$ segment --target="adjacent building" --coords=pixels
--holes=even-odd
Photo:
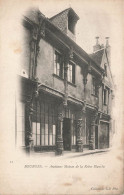
[[[80,47],[76,43],[76,24],[79,19],[79,17],[72,8],[69,8],[51,18],[47,18],[38,10],[32,10],[23,18],[24,38],[24,42],[23,46],[24,50],[23,61],[18,77],[20,85],[17,93],[19,97],[16,102],[16,145],[21,147],[26,150],[32,149],[35,151],[55,151],[56,154],[62,154],[63,151],[69,151],[73,150],[81,153],[86,148],[91,150],[107,148],[111,147],[111,140],[113,132],[112,125],[112,117],[111,113],[113,94],[113,84],[111,72],[110,49],[108,38],[106,38],[106,45],[100,45],[99,42],[98,37],[96,37],[96,44],[93,48],[93,54],[88,54]]]

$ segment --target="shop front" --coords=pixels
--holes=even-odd
[[[81,106],[79,105],[73,104],[72,102],[68,102],[68,105],[65,107],[63,104],[63,97],[57,96],[54,95],[56,94],[52,94],[43,90],[39,92],[39,97],[34,99],[33,103],[33,107],[32,124],[32,130],[33,140],[34,150],[43,152],[46,151],[56,151],[59,146],[60,148],[60,144],[63,150],[67,151],[76,150],[77,138],[77,125],[80,114]]]

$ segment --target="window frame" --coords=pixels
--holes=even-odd
[[[105,75],[107,78],[107,64],[105,63],[104,65]]]
[[[92,77],[92,95],[96,97],[98,97],[98,91],[97,82],[95,77]]]
[[[103,87],[103,105],[104,105],[108,106],[109,102],[109,88],[105,87]]]
[[[49,101],[47,100],[43,100],[42,102],[38,102],[38,100],[35,100],[34,103],[34,105],[36,108],[35,112],[32,117],[32,130],[34,141],[34,145],[37,146],[45,147],[46,146],[55,147],[56,143],[56,137],[57,119],[57,108],[55,108],[55,104],[53,103],[49,103]],[[40,111],[38,114],[38,110],[37,108],[39,106]],[[39,118],[40,120],[37,119]],[[37,127],[39,126],[40,128]],[[37,130],[39,129],[40,131]]]
[[[75,85],[76,81],[76,65],[73,61],[69,61],[68,68],[67,77],[67,81],[71,84]],[[69,66],[72,66],[72,71],[69,71]],[[71,79],[69,79],[69,72],[71,72]]]
[[[60,78],[63,79],[64,79],[64,65],[63,56],[61,52],[59,52],[56,48],[54,51],[54,75],[55,75]],[[58,55],[61,59],[61,62],[59,62],[61,63],[57,63],[57,57]],[[58,64],[59,64],[59,69],[57,67]],[[59,70],[59,72],[58,74],[57,69]]]

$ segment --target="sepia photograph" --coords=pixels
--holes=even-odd
[[[124,193],[124,171],[123,149],[124,145],[123,122],[123,78],[124,74],[123,59],[123,15],[124,2],[120,0],[101,1],[95,0],[91,1],[59,0],[52,0],[48,1],[36,0],[21,1],[15,0],[7,0],[1,2],[0,8],[1,12],[0,20],[1,36],[0,42],[1,58],[1,91],[2,109],[1,121],[0,164],[1,168],[0,191],[1,194],[11,195],[21,194],[30,195],[41,194],[86,195],[111,195],[113,194],[120,195]]]

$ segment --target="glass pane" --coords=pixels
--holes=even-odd
[[[52,145],[52,135],[49,135],[49,145]]]
[[[72,138],[72,146],[74,144],[73,141],[73,134],[71,138]]]
[[[48,145],[48,135],[45,135],[45,145]]]
[[[37,135],[37,145],[40,145],[40,135]]]
[[[53,125],[53,135],[56,135],[56,127],[57,126]]]
[[[53,145],[55,145],[55,136],[53,134]]]
[[[76,136],[74,136],[74,145],[76,145]]]
[[[44,134],[44,126],[41,126],[41,134]],[[42,125],[43,125],[43,124],[42,123]]]
[[[48,134],[48,124],[45,124],[45,134]]]
[[[36,122],[33,122],[32,125],[32,131],[35,135],[36,133]]]
[[[37,123],[37,134],[40,134],[40,123]]]
[[[49,122],[49,134],[53,134],[53,131],[52,120],[50,124],[50,120]]]
[[[44,145],[44,135],[41,135],[41,145]]]

